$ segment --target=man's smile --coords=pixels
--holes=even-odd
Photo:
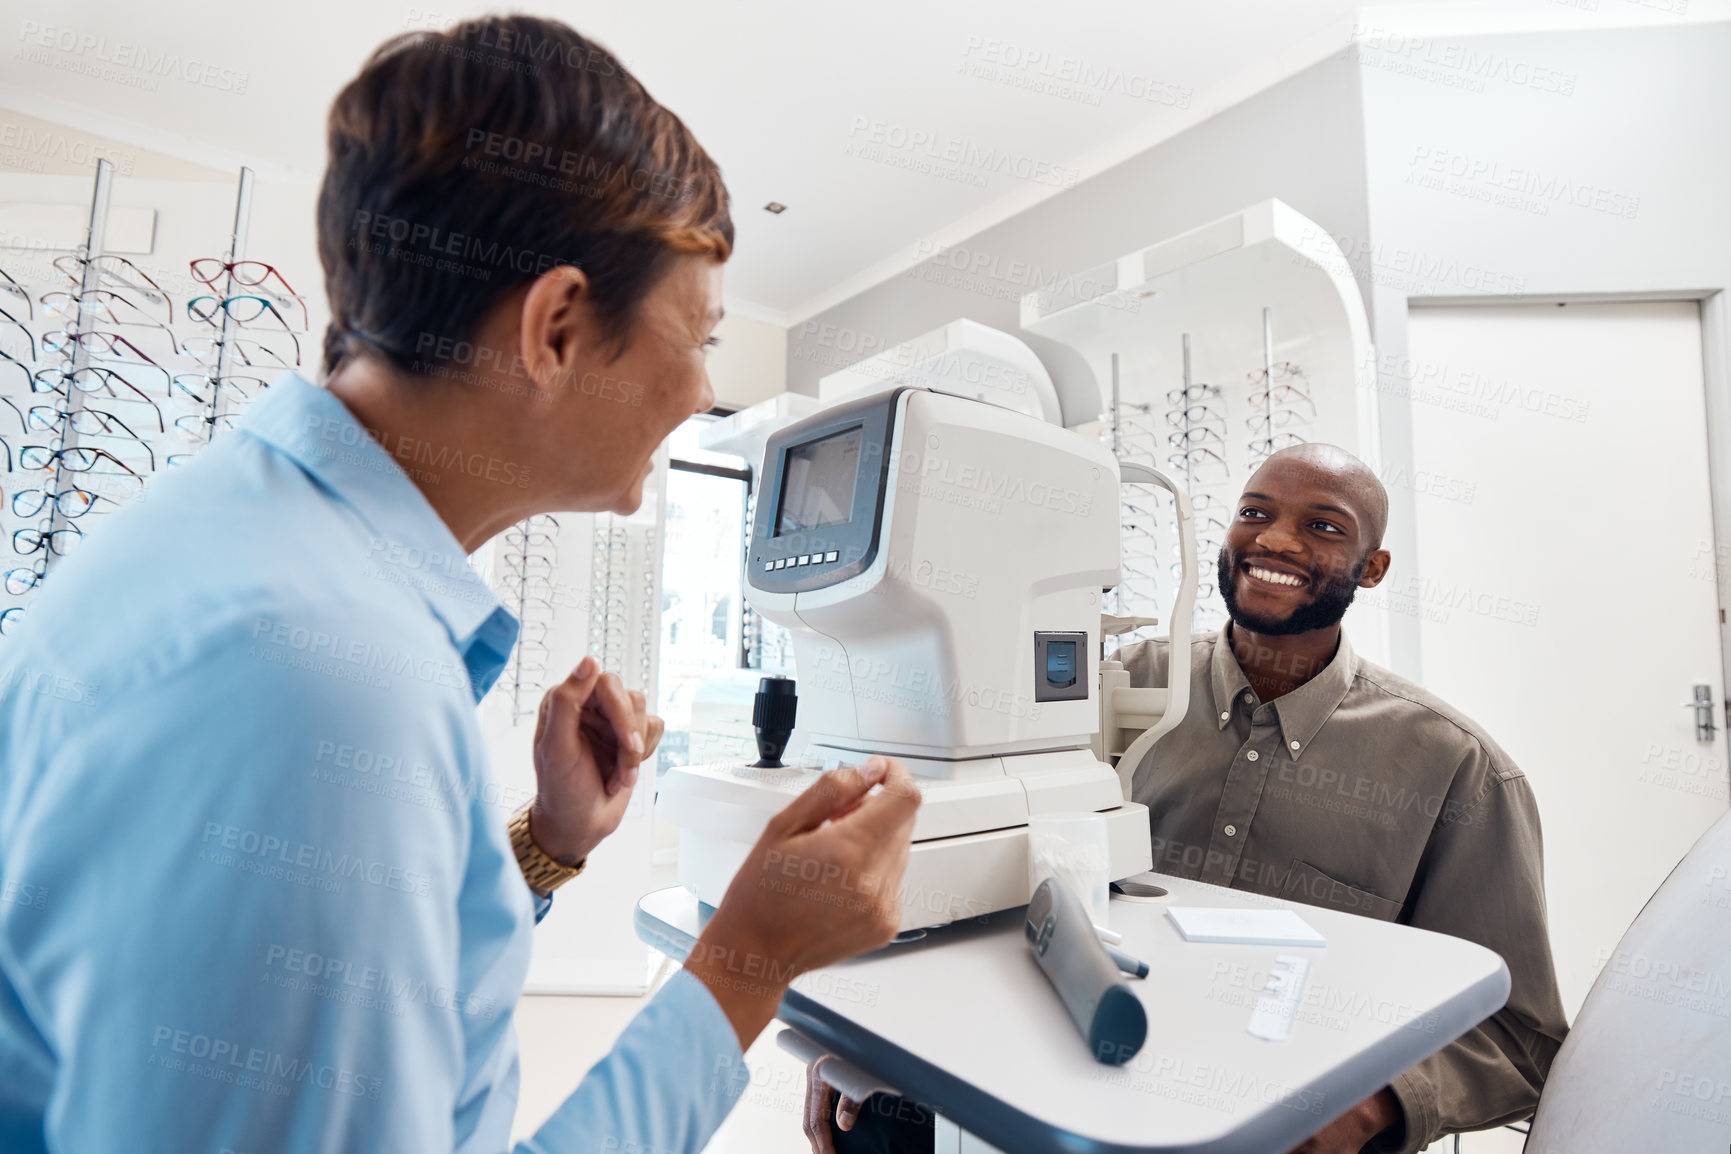
[[[1256,584],[1270,587],[1286,589],[1307,587],[1310,583],[1308,575],[1297,573],[1283,567],[1275,567],[1262,562],[1247,562],[1240,564],[1241,571]]]

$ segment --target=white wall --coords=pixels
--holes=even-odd
[[[117,175],[149,179],[216,180],[232,179],[230,173],[64,126],[9,109],[0,109],[0,172],[82,176],[90,174],[96,158],[109,159],[116,167]]]
[[[1384,461],[1398,475],[1414,480],[1411,423],[1463,397],[1415,382],[1406,339],[1407,297],[1572,296],[1686,291],[1706,296],[1731,284],[1731,214],[1724,209],[1731,171],[1731,24],[1700,25],[1425,40],[1389,37],[1361,46],[1356,55],[1363,84],[1364,151],[1369,207],[1367,231],[1335,234],[1368,296],[1378,360]],[[1389,546],[1399,564],[1417,554],[1414,487],[1392,484]],[[1422,681],[1422,658],[1408,621],[1411,646],[1396,646],[1398,671]],[[1708,310],[1706,339],[1724,347],[1723,314]],[[1468,474],[1449,479],[1455,489],[1474,483]]]
[[[718,406],[741,410],[785,391],[787,386],[786,327],[755,315],[748,307],[729,301],[726,313],[713,334],[722,342],[708,353],[708,367]]]
[[[1093,420],[1102,412],[1101,388],[1076,352],[1018,330],[1021,295],[1275,196],[1332,232],[1361,233],[1366,227],[1358,77],[1353,65],[1338,57],[1306,69],[1113,168],[964,241],[933,253],[924,263],[788,329],[788,388],[815,395],[818,378],[963,316],[1017,335],[1036,350],[1055,380],[1066,426]]]

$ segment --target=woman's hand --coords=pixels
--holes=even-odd
[[[647,712],[644,694],[626,690],[616,674],[602,673],[594,657],[585,657],[566,680],[548,692],[541,703],[534,742],[534,762],[539,790],[530,812],[530,834],[543,852],[565,865],[576,866],[619,825],[634,790],[640,764],[654,753],[664,729],[663,719]]]
[[[922,796],[905,766],[892,758],[872,757],[858,767],[829,771],[769,820],[684,963],[684,967],[705,983],[734,1027],[743,1052],[774,1015],[788,985],[797,975],[887,944],[900,927],[904,876],[911,848],[911,833]]]

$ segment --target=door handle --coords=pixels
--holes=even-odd
[[[1706,684],[1695,684],[1693,688],[1694,699],[1683,704],[1685,708],[1694,708],[1696,715],[1695,719],[1697,742],[1713,743],[1718,728],[1714,720],[1715,706],[1711,685]]]

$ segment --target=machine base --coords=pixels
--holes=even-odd
[[[919,929],[1025,905],[1030,897],[1027,826],[1021,826],[913,842],[905,876],[901,930]],[[678,880],[701,901],[718,906],[752,844],[725,839],[683,827],[680,832]],[[1152,862],[1147,807],[1137,803],[1124,803],[1103,813],[1107,820],[1110,848],[1110,877],[1120,879],[1151,869]],[[786,880],[797,887],[801,882],[796,872]]]

